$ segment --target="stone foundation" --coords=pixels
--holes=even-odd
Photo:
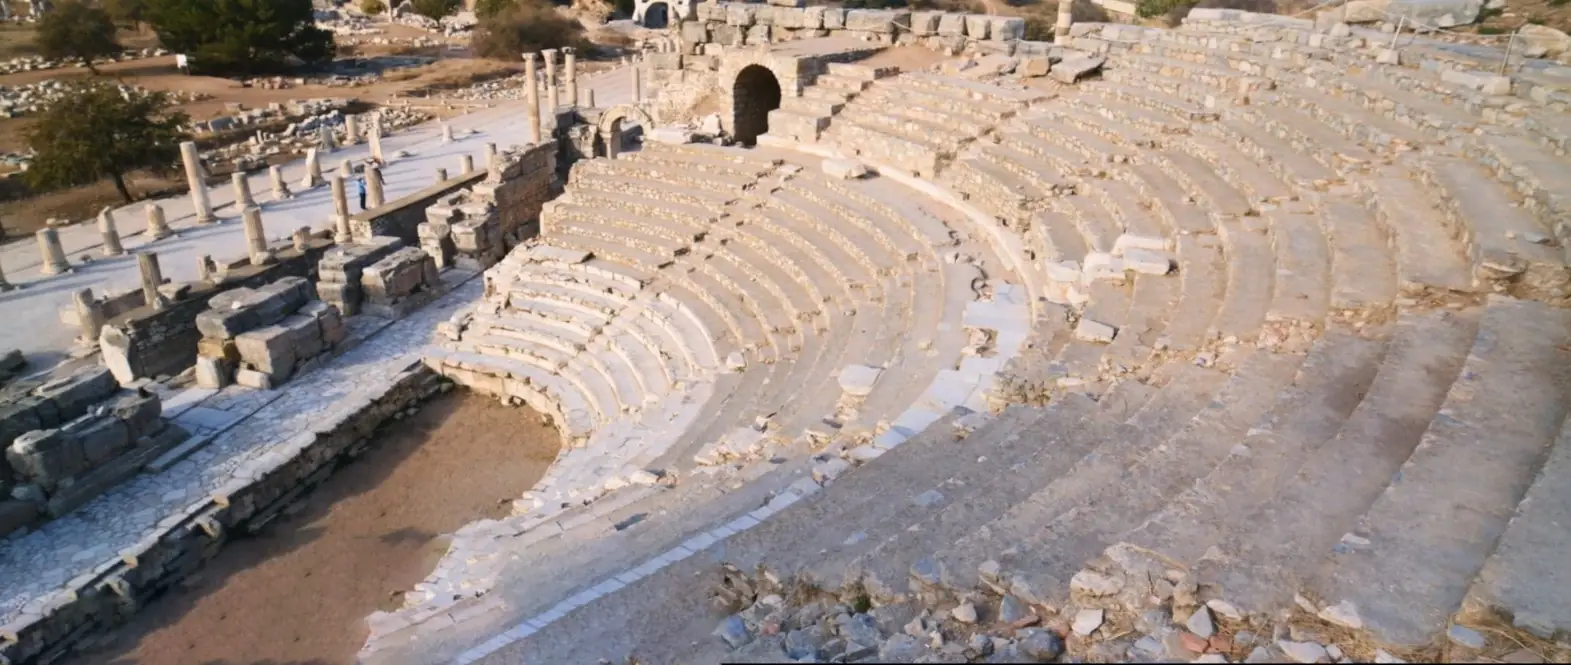
[[[197,325],[203,336],[198,345],[197,382],[201,387],[220,388],[233,381],[252,388],[270,388],[286,381],[296,372],[335,347],[345,338],[346,330],[337,307],[317,300],[311,283],[301,278],[286,278],[258,289],[237,289],[212,299],[212,308],[197,316]]]

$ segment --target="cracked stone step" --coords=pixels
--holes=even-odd
[[[1571,336],[1571,320],[1565,311],[1534,302],[1492,296],[1485,308],[1476,339],[1459,376],[1419,444],[1377,500],[1365,511],[1355,532],[1370,542],[1369,546],[1328,556],[1311,586],[1327,603],[1353,602],[1374,639],[1391,644],[1422,644],[1443,629],[1492,551],[1543,462],[1545,453],[1560,432],[1566,412],[1566,344]]]
[[[1216,544],[1228,563],[1212,562],[1223,598],[1246,612],[1268,613],[1287,604],[1321,560],[1353,526],[1358,516],[1375,500],[1413,450],[1440,407],[1473,344],[1478,327],[1478,311],[1453,312],[1443,311],[1406,314],[1398,321],[1390,346],[1365,396],[1336,435],[1303,464],[1247,522],[1255,526]]]

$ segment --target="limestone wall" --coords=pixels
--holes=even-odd
[[[351,217],[350,224],[351,235],[357,242],[376,236],[386,236],[397,237],[409,245],[419,244],[416,229],[425,219],[424,210],[443,196],[468,188],[481,181],[486,177],[485,171],[477,169],[474,173],[454,177],[403,197],[388,201],[382,206],[364,211]]]
[[[709,44],[731,47],[772,43],[824,36],[847,36],[882,45],[916,45],[953,53],[965,52],[1015,54],[1022,49],[1029,55],[1046,54],[1050,42],[1026,42],[1024,18],[933,11],[849,9],[825,7],[788,7],[738,2],[707,2],[697,5],[694,20],[683,21],[677,28],[683,55],[701,55],[709,53],[703,46]]]

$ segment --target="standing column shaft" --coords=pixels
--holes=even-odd
[[[379,161],[383,161],[383,155],[381,142],[382,132],[382,126],[380,114],[373,114],[371,117],[371,123],[369,136],[370,152],[371,156]]]
[[[83,343],[91,345],[97,343],[103,327],[107,323],[102,304],[97,301],[91,288],[83,288],[74,292],[72,296],[73,304],[77,314],[79,329],[79,338]]]
[[[643,102],[641,64],[636,56],[634,56],[630,68],[632,80],[632,92],[633,104]]]
[[[444,167],[438,167],[435,169],[436,181],[439,182],[445,182],[448,178],[448,170]]]
[[[559,105],[559,99],[556,60],[556,52],[553,48],[541,51],[545,58],[545,85],[547,93],[547,99],[546,110],[550,117],[554,128],[555,119]]]
[[[314,148],[307,149],[306,162],[306,173],[301,182],[302,189],[311,189],[321,184],[322,180],[320,158],[318,151]]]
[[[289,189],[285,180],[280,166],[274,165],[269,168],[269,176],[273,197],[275,201],[280,201],[292,198],[292,193]]]
[[[346,191],[346,178],[339,174],[331,181],[331,185],[334,208],[334,214],[335,242],[342,244],[350,242],[351,238],[349,219],[349,208]]]
[[[334,140],[333,128],[329,125],[324,123],[319,126],[320,146],[325,153],[332,153],[336,148]]]
[[[1073,0],[1059,0],[1057,11],[1057,19],[1055,24],[1054,35],[1055,41],[1062,45],[1067,41],[1072,23],[1072,16]]]
[[[450,143],[454,140],[453,131],[451,125],[444,121],[441,124],[441,140],[445,143]]]
[[[172,235],[172,230],[168,227],[164,210],[160,204],[148,203],[145,208],[147,223],[147,233],[150,239],[155,240],[161,239]]]
[[[358,120],[358,116],[354,115],[345,115],[345,128],[346,132],[345,141],[345,145],[353,145],[359,142]]]
[[[251,192],[247,176],[244,172],[236,171],[231,177],[237,206],[243,209],[247,207],[256,205]]]
[[[142,252],[137,254],[138,264],[145,303],[157,309],[162,309],[162,304],[158,289],[163,280],[157,254],[153,252]]]
[[[242,212],[243,225],[248,248],[248,252],[252,265],[265,265],[271,263],[273,258],[267,247],[267,242],[260,208],[253,206],[245,208]]]
[[[594,89],[586,87],[580,93],[583,98],[579,103],[579,106],[592,109],[597,108]]]
[[[372,209],[382,206],[385,202],[383,184],[379,167],[372,165],[368,165],[364,173],[367,189],[367,208]]]
[[[526,97],[528,116],[530,144],[538,144],[542,141],[541,129],[540,104],[538,88],[538,80],[536,68],[536,56],[532,53],[523,54],[525,65],[525,75]]]
[[[461,156],[461,175],[467,175],[473,173],[474,169],[474,163],[473,156],[469,154],[465,154]]]
[[[573,48],[569,47],[563,49],[565,62],[565,91],[568,102],[573,105],[577,106],[579,101],[578,96],[579,93],[576,79],[577,75],[576,68],[576,54]]]
[[[122,255],[124,251],[113,214],[109,207],[105,207],[100,212],[98,223],[103,245],[103,255],[108,256],[117,256]]]
[[[41,272],[46,275],[53,275],[68,272],[70,268],[56,230],[52,228],[43,228],[36,233],[42,260]]]
[[[196,144],[190,140],[180,144],[182,159],[188,181],[191,197],[198,224],[210,224],[216,222],[216,217],[213,213],[203,175]]]
[[[295,250],[300,253],[304,253],[309,248],[311,232],[310,227],[299,227],[292,235],[292,243]]]

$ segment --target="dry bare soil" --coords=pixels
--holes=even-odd
[[[431,402],[412,417],[385,428],[382,442],[334,475],[299,506],[301,510],[268,526],[261,535],[232,542],[190,582],[153,602],[91,652],[77,654],[61,665],[349,665],[367,635],[363,617],[376,610],[398,606],[400,592],[425,578],[446,548],[442,536],[471,521],[503,514],[509,502],[535,483],[557,456],[559,436],[534,412],[460,390]]]

